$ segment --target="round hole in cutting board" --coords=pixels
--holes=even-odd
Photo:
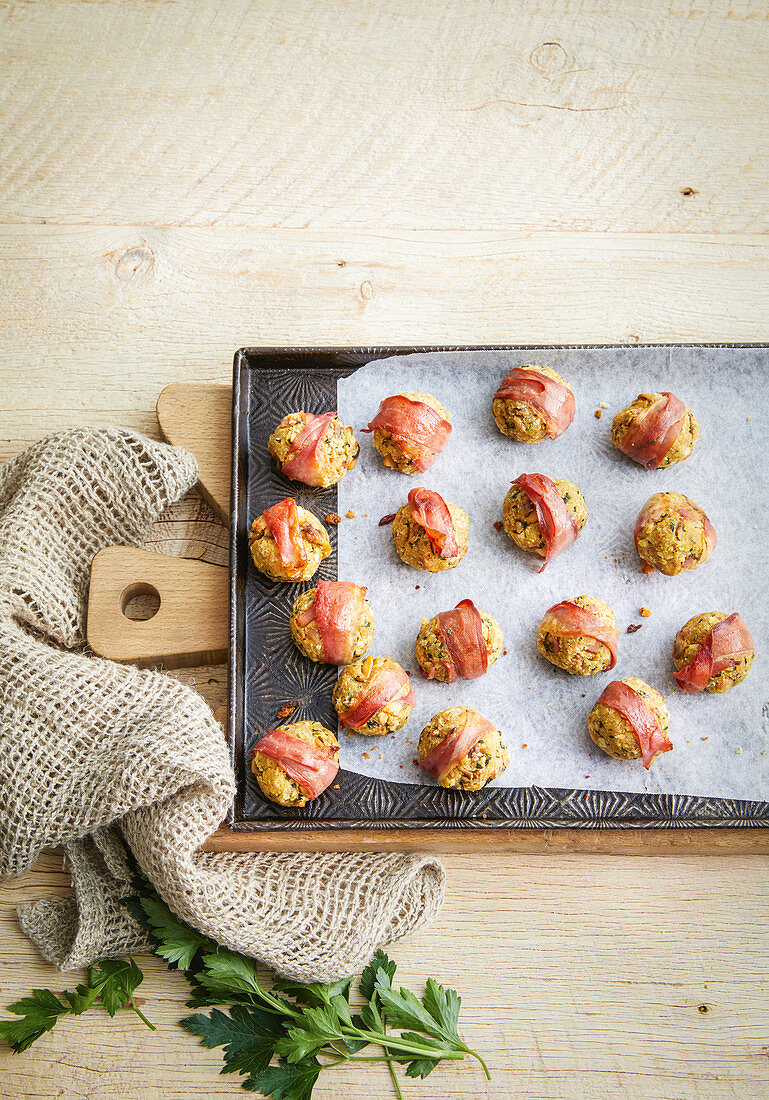
[[[161,600],[159,592],[150,584],[143,582],[137,582],[127,587],[122,593],[120,599],[121,611],[126,618],[136,621],[145,621],[154,617],[160,608]]]

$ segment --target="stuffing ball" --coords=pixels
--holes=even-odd
[[[655,392],[641,394],[625,408],[614,416],[610,436],[614,446],[625,453],[629,438],[636,434],[643,422],[645,414],[654,405],[665,401],[665,394]],[[700,428],[691,408],[686,408],[681,426],[669,449],[659,462],[650,468],[664,469],[683,461],[691,455],[695,442],[700,438]]]
[[[545,542],[537,517],[535,506],[522,486],[513,484],[507,494],[503,506],[503,523],[505,532],[512,541],[522,549],[545,557],[546,550]],[[552,479],[554,485],[577,524],[580,534],[589,516],[583,495],[576,485],[566,479]]]
[[[447,664],[451,665],[452,659],[439,628],[437,615],[429,619],[421,619],[421,627],[415,645],[415,656],[422,672],[428,679],[434,679],[441,682],[450,682],[447,672]],[[487,668],[491,667],[501,655],[503,647],[503,637],[501,628],[497,620],[489,614],[479,609],[482,625],[482,630],[487,653]]]
[[[617,759],[626,760],[640,759],[643,755],[636,733],[629,721],[614,709],[598,701],[588,715],[587,724],[591,740],[607,754]],[[669,740],[669,716],[664,699],[657,691],[638,678],[630,677],[621,681],[642,697],[646,704],[655,714],[665,735]]]
[[[297,808],[304,807],[310,799],[295,780],[289,777],[285,770],[274,760],[260,752],[255,751],[252,758],[251,768],[262,792],[269,800],[283,806]],[[335,749],[334,756],[338,762],[339,746],[335,734],[318,722],[300,721],[295,723],[276,727],[276,729],[287,732],[294,737],[318,748],[331,748]]]
[[[456,505],[446,502],[453,524],[459,552],[456,556],[443,558],[434,550],[425,528],[412,517],[412,505],[408,502],[398,510],[392,524],[392,534],[396,550],[402,561],[416,569],[433,573],[453,568],[461,562],[468,549],[469,531],[469,519],[466,513]]]
[[[528,401],[495,396],[492,405],[492,414],[499,429],[503,434],[520,442],[533,443],[542,441],[548,435],[548,424],[544,416],[533,407]],[[550,367],[538,365],[524,365],[523,370],[537,372],[561,384],[571,391],[569,386],[559,374]]]
[[[548,611],[540,625],[537,638],[537,646],[539,653],[555,666],[571,674],[582,676],[593,676],[608,669],[612,662],[612,655],[606,644],[587,634],[562,636],[558,633]],[[616,620],[611,608],[603,600],[587,595],[582,595],[567,600],[596,616],[605,627],[617,634]]]
[[[333,704],[339,716],[349,712],[369,691],[383,672],[387,670],[406,675],[402,667],[388,656],[383,658],[369,656],[343,668],[332,695]],[[356,732],[372,736],[382,736],[397,732],[407,723],[414,704],[404,702],[402,698],[395,698],[375,711]],[[412,692],[407,679],[399,695],[404,696]]]
[[[479,790],[492,780],[500,776],[509,764],[509,755],[499,730],[493,729],[485,734],[467,754],[461,758],[450,772],[441,780],[440,785],[447,788],[469,791]],[[420,762],[439,744],[456,729],[464,726],[469,717],[479,717],[472,708],[459,706],[446,709],[435,715],[421,732],[418,747],[418,755]]]
[[[292,639],[299,650],[312,661],[322,663],[327,661],[320,632],[316,620],[301,626],[298,620],[302,613],[314,603],[317,589],[311,588],[298,596],[294,603],[289,622]],[[352,642],[352,653],[350,659],[354,660],[366,653],[373,639],[375,626],[373,613],[368,600],[364,599],[362,613],[358,631]]]
[[[297,506],[297,518],[301,545],[306,557],[306,563],[295,569],[285,564],[280,555],[275,539],[263,514],[255,518],[249,533],[249,547],[256,568],[273,580],[298,582],[311,579],[317,571],[321,562],[331,554],[331,546],[328,535],[320,520],[304,508]]]
[[[386,430],[376,427],[373,432],[373,446],[382,457],[384,466],[412,476],[423,471],[410,456],[404,454],[400,443]],[[431,407],[446,421],[450,422],[451,418],[445,407],[434,397],[427,393],[402,391],[399,395],[415,402],[421,402]]]
[[[360,449],[351,427],[342,425],[335,415],[330,421],[318,444],[312,465],[312,473],[305,476],[286,470],[287,476],[314,486],[325,488],[337,483],[345,473],[354,468]],[[294,412],[284,417],[270,436],[267,448],[281,471],[289,456],[292,444],[312,416],[304,412]]]
[[[674,664],[678,671],[690,664],[716,624],[730,618],[727,612],[709,612],[693,616],[678,632],[675,638],[672,655]],[[743,682],[749,673],[755,657],[755,649],[738,656],[735,662],[709,678],[704,686],[704,690],[713,693],[723,693]]]
[[[672,492],[661,492],[652,495],[642,509],[636,522],[635,533],[635,545],[642,562],[643,571],[649,573],[655,569],[667,576],[674,576],[702,565],[709,557],[717,542],[717,535],[704,511],[684,494]]]

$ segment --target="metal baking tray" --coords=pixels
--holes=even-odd
[[[251,521],[265,508],[288,494],[319,516],[337,511],[337,486],[321,490],[290,481],[278,472],[266,448],[269,435],[283,415],[298,409],[325,410],[337,407],[337,382],[373,360],[418,352],[591,350],[611,345],[482,345],[470,346],[334,348],[244,348],[234,357],[230,569],[230,663],[229,724],[232,759],[238,791],[227,823],[236,831],[274,830],[399,829],[478,829],[563,827],[630,828],[769,826],[769,802],[669,794],[552,788],[539,786],[489,787],[477,792],[459,792],[435,786],[385,781],[341,768],[333,786],[304,809],[283,808],[264,799],[250,770],[250,750],[263,733],[277,724],[280,707],[295,706],[290,721],[312,718],[335,730],[338,722],[331,701],[338,668],[309,662],[291,645],[287,622],[296,595],[320,579],[337,580],[337,527],[328,528],[333,551],[311,581],[293,585],[274,583],[252,567],[247,538]],[[696,348],[751,348],[764,346],[713,344]],[[421,389],[415,378],[403,389]]]

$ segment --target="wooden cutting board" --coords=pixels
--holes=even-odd
[[[228,572],[221,566],[118,546],[101,551],[94,560],[89,595],[88,642],[96,653],[119,661],[173,667],[220,662],[226,658],[228,641]],[[474,830],[343,830],[294,833],[263,831],[242,834],[222,825],[204,847],[213,851],[291,850],[385,850],[450,852],[502,850],[526,852],[595,852],[621,855],[644,854],[769,854],[769,829],[734,828],[626,829],[513,829],[482,833]],[[173,384],[162,391],[157,403],[158,420],[166,440],[195,454],[201,470],[200,490],[221,518],[227,520],[229,508],[231,417],[231,388],[225,385]],[[136,596],[160,602],[156,613],[144,622],[125,618],[125,607]],[[224,725],[226,717],[223,709],[216,715]]]

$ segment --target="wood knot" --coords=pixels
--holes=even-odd
[[[551,75],[563,71],[568,61],[568,54],[562,45],[557,42],[544,42],[535,48],[530,55],[530,62],[535,69],[546,75]]]
[[[126,251],[117,261],[115,267],[115,274],[118,279],[125,282],[140,283],[146,281],[152,273],[155,261],[154,253],[148,245],[143,244]]]

